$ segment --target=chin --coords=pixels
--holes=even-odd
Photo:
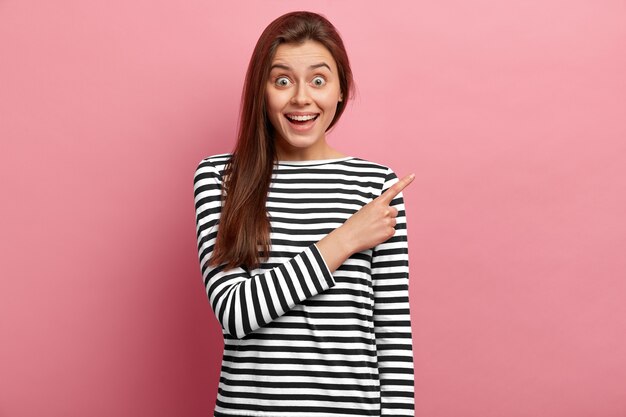
[[[282,137],[282,142],[286,144],[291,147],[302,149],[306,149],[315,145],[321,140],[322,140],[324,135],[315,137],[305,137],[294,135],[286,135]]]

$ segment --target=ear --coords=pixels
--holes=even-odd
[[[340,93],[340,97],[338,101],[338,102],[342,102],[343,100],[343,93]]]

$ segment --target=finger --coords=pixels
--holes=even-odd
[[[389,220],[389,224],[391,227],[395,227],[397,224],[397,220],[394,216],[394,218],[390,218]]]
[[[415,174],[411,174],[406,176],[397,182],[377,198],[387,204],[388,204],[407,186],[412,182],[415,177]]]
[[[384,212],[384,215],[385,217],[394,218],[398,215],[398,211],[395,207],[389,206],[388,205]]]

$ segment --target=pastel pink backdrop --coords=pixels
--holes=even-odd
[[[197,261],[191,177],[200,158],[229,150],[233,145],[242,80],[252,46],[265,25],[284,12],[305,8],[323,13],[341,29],[353,66],[359,93],[329,140],[343,152],[389,165],[400,175],[415,171],[418,179],[404,192],[408,209],[411,273],[410,284],[415,352],[416,417],[626,416],[626,408],[626,42],[626,9],[622,1],[566,1],[562,0],[397,2],[332,1],[188,2],[161,1],[53,2],[7,0],[0,2],[0,115],[2,206],[0,252],[0,416],[209,416],[214,405],[223,343],[220,329],[206,299]]]

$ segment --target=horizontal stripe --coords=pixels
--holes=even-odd
[[[253,271],[236,268],[226,270],[223,265],[209,266],[217,235],[222,202],[222,179],[229,153],[205,158],[199,163],[194,176],[194,199],[200,269],[209,304],[223,330],[224,350],[214,417],[252,416],[270,417],[413,416],[413,353],[408,292],[409,278],[406,216],[402,192],[389,203],[398,210],[396,232],[393,237],[373,248],[354,254],[331,274],[316,244],[321,239],[399,180],[388,167],[358,158],[350,157],[324,161],[298,161],[274,165],[266,206],[270,222],[271,254]]]

